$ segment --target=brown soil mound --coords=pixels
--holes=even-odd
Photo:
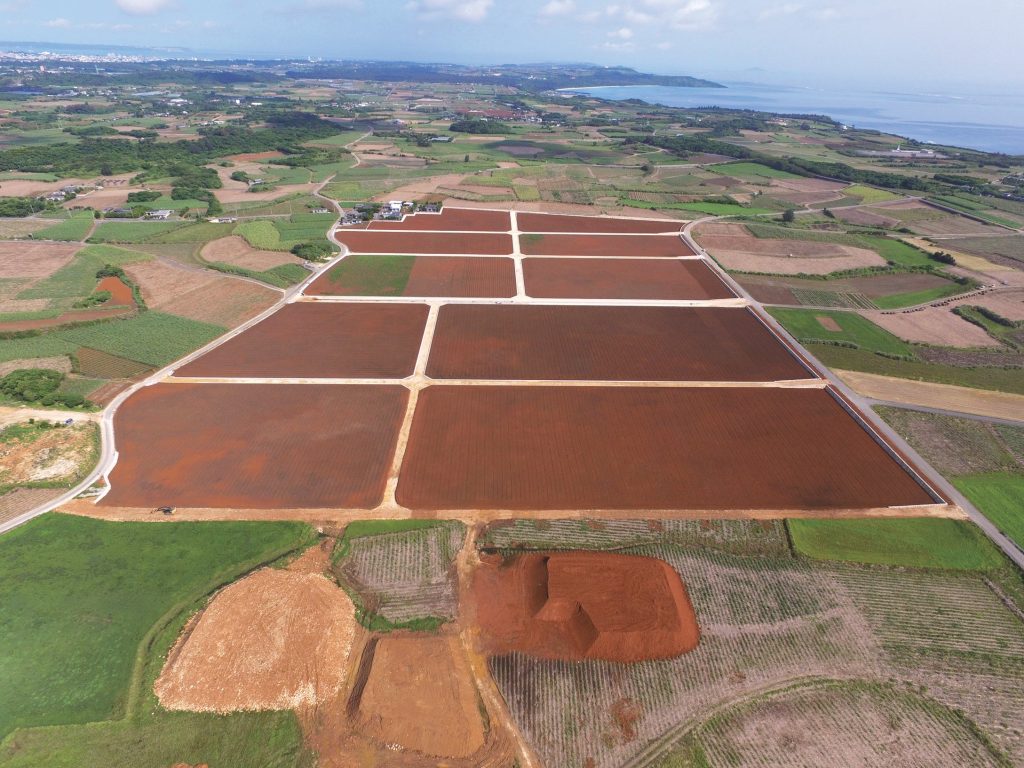
[[[373,655],[357,704],[361,730],[384,744],[397,744],[406,749],[440,757],[467,757],[484,746],[485,734],[469,664],[456,637],[405,637],[388,637],[368,646],[365,652]]]
[[[571,552],[521,555],[505,561],[482,563],[473,576],[472,593],[482,641],[490,654],[520,652],[545,658],[576,660],[593,659],[628,662],[675,657],[694,649],[701,638],[696,618],[683,582],[669,564],[653,558],[595,552]]]
[[[239,710],[280,710],[318,703],[335,694],[342,685],[356,625],[353,606],[346,593],[326,578],[312,574],[263,568],[220,592],[176,645],[154,687],[161,704],[169,709],[223,712]]]

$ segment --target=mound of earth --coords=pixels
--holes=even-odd
[[[474,574],[471,588],[483,645],[492,655],[516,651],[545,658],[576,660],[593,659],[627,662],[675,657],[694,649],[700,640],[699,628],[686,589],[676,572],[667,563],[653,558],[594,552],[561,553],[520,555],[507,560],[485,559]]]
[[[357,679],[355,708],[360,731],[382,743],[438,757],[468,757],[484,746],[485,732],[469,665],[456,637],[432,637],[397,636],[384,638],[367,646],[360,669],[366,676],[364,685]]]
[[[154,687],[162,706],[174,710],[226,712],[238,710],[279,710],[314,705],[336,694],[343,682],[356,625],[353,606],[346,593],[326,578],[304,569],[284,571],[264,568],[222,590],[179,639]]]

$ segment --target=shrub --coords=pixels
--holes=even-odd
[[[18,369],[7,374],[0,382],[0,392],[10,397],[27,402],[44,401],[48,398],[54,397],[56,391],[63,379],[63,374],[59,371],[47,369]]]

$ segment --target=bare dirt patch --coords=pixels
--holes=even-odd
[[[404,230],[504,232],[510,230],[511,226],[510,214],[504,211],[483,210],[445,206],[440,213],[419,213],[405,216],[402,221],[374,221],[369,224],[369,230]]]
[[[34,242],[21,241],[0,242],[0,278],[28,278],[36,280],[49,276],[68,263],[74,255],[82,246],[76,243]]]
[[[678,232],[685,222],[666,218],[662,221],[638,219],[589,216],[579,216],[548,214],[522,213],[517,216],[519,229],[524,232],[596,233],[663,233]]]
[[[254,249],[244,238],[237,236],[231,236],[212,241],[202,248],[201,254],[204,259],[211,262],[222,262],[228,264],[258,271],[264,271],[283,264],[296,263],[297,259],[285,252],[266,251]]]
[[[14,485],[37,482],[67,482],[80,475],[87,464],[95,458],[95,426],[90,423],[80,423],[71,426],[37,431],[26,438],[0,443],[0,486]]]
[[[531,234],[520,237],[520,246],[523,254],[530,255],[574,256],[667,257],[695,255],[680,237],[669,235],[626,234],[622,235],[585,235],[551,234],[547,235]]]
[[[837,208],[833,212],[836,217],[845,222],[857,225],[875,227],[890,228],[896,226],[900,223],[900,219],[885,216],[878,214],[859,208]]]
[[[545,555],[535,554],[520,555],[507,561],[494,557],[484,559],[473,575],[472,600],[476,620],[481,627],[481,641],[488,653],[498,655],[514,651],[551,659],[600,659],[621,662],[671,658],[695,649],[700,637],[697,620],[685,588],[677,573],[667,563],[653,558],[592,552],[562,552]]]
[[[357,705],[361,730],[384,744],[397,744],[406,749],[439,757],[468,757],[484,746],[485,732],[478,705],[478,699],[465,653],[455,636],[428,637],[402,636],[382,638],[376,645],[367,678]]]
[[[704,261],[688,260],[591,259],[525,258],[523,264],[526,293],[534,298],[654,299],[685,299],[700,300],[733,298],[734,294],[710,268]]]
[[[842,332],[842,328],[838,324],[833,318],[825,316],[816,316],[816,321],[826,330],[832,332]]]
[[[336,239],[355,253],[388,254],[459,254],[510,255],[512,251],[512,237],[506,234],[490,233],[412,232],[392,231],[347,230],[336,232]]]
[[[349,654],[356,629],[353,606],[346,593],[322,575],[264,568],[222,590],[187,628],[172,651],[154,689],[162,705],[168,709],[217,712],[290,709],[317,704],[336,694],[343,684]]]

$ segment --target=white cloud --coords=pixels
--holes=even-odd
[[[837,8],[828,7],[819,10],[814,13],[815,17],[821,20],[826,21],[834,19],[840,16],[840,12]]]
[[[290,10],[295,11],[321,11],[344,10],[355,10],[363,7],[363,2],[360,0],[303,0],[300,2],[292,4]]]
[[[551,17],[564,16],[573,12],[576,8],[575,0],[550,0],[539,10],[539,15],[543,17]]]
[[[764,10],[760,13],[759,18],[764,19],[795,14],[803,9],[803,5],[796,3],[787,3],[780,5],[771,7]]]
[[[633,38],[634,34],[630,28],[624,27],[608,33],[608,37],[623,40],[629,40]]]
[[[115,0],[115,4],[124,12],[135,15],[149,15],[154,14],[168,7],[172,4],[173,0]]]
[[[493,4],[494,0],[412,0],[406,5],[407,9],[417,13],[424,18],[442,18],[446,17],[468,22],[479,22],[484,20]]]
[[[607,5],[604,12],[608,17],[621,18],[630,24],[639,25],[657,24],[679,30],[703,29],[711,25],[717,18],[718,10],[711,0],[637,0],[629,5]]]
[[[45,26],[52,28],[68,28],[72,26],[71,21],[62,17],[57,18],[45,22]]]

